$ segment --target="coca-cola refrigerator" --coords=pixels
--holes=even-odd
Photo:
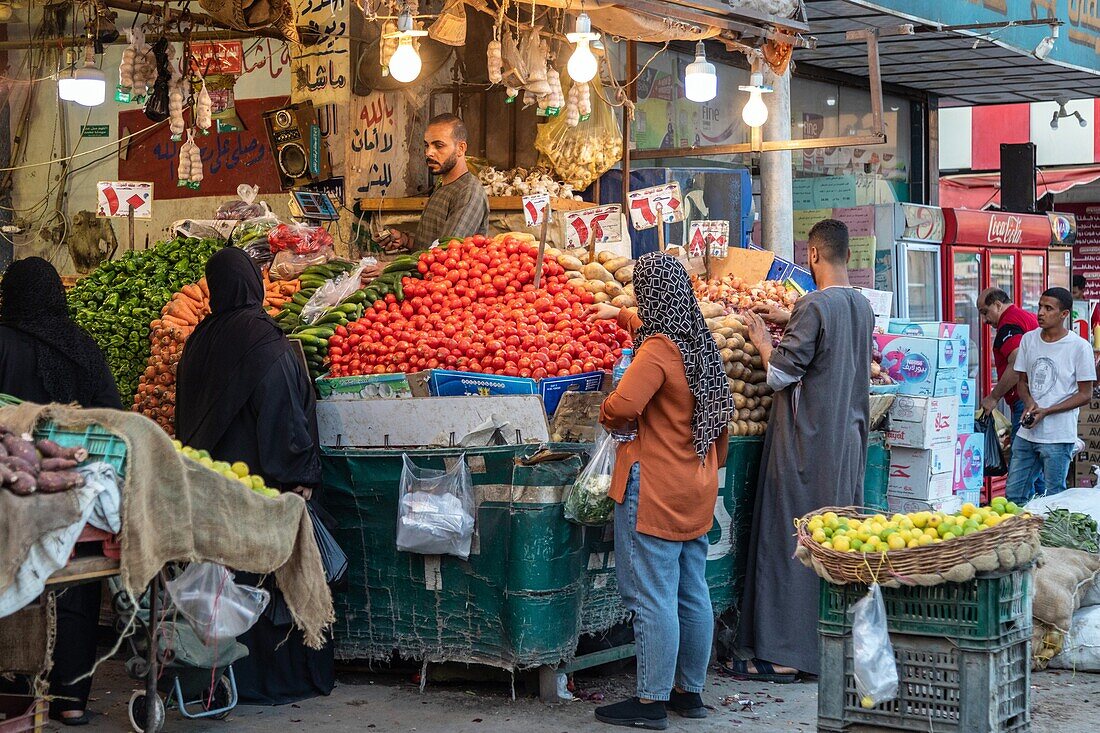
[[[981,322],[976,298],[985,289],[993,286],[1004,290],[1014,303],[1033,313],[1037,311],[1039,298],[1048,285],[1050,246],[1056,241],[1054,221],[1047,216],[944,208],[945,227],[943,276],[946,320],[969,325],[972,343],[971,378],[975,380],[979,400],[989,393],[998,379],[992,353],[994,330]],[[986,481],[986,500],[1003,492],[1004,480]]]

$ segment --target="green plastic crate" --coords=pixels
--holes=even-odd
[[[820,635],[821,666],[818,688],[818,731],[828,733],[883,731],[930,731],[936,733],[1025,733],[1030,730],[1030,638],[984,650],[970,650],[959,647],[952,639],[890,633],[899,680],[898,697],[869,709],[863,708],[853,675],[853,637]]]
[[[36,440],[46,439],[51,440],[64,447],[84,447],[89,453],[89,462],[106,462],[114,468],[120,480],[124,477],[127,451],[124,439],[96,425],[73,429],[60,427],[50,420],[36,428],[34,435]]]
[[[1030,585],[1031,570],[1017,571],[980,576],[966,583],[945,583],[933,586],[905,586],[898,588],[882,588],[883,596],[890,632],[951,638],[961,646],[972,648],[985,648],[992,644],[1001,645],[1030,638],[1032,629]],[[819,601],[819,630],[822,634],[843,635],[851,632],[850,608],[867,593],[867,587],[859,584],[835,585],[822,580]]]
[[[22,400],[6,394],[0,393],[0,407],[22,404]]]
[[[890,456],[890,452],[885,440],[885,433],[878,431],[869,434],[867,455],[866,459],[863,498],[863,506],[868,509],[884,512],[888,511],[887,496]]]

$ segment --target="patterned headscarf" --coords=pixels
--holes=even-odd
[[[656,334],[665,335],[679,348],[684,365],[687,381],[695,400],[692,422],[694,448],[700,459],[704,460],[711,446],[727,426],[735,411],[733,398],[720,356],[692,290],[688,273],[677,259],[664,253],[654,252],[642,256],[636,264],[633,280],[642,327],[635,332],[636,348],[640,348],[645,339]]]

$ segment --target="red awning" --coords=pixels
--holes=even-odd
[[[967,174],[942,177],[939,186],[940,200],[939,205],[944,208],[983,209],[989,205],[1000,205],[1000,172],[983,174]],[[1090,183],[1100,179],[1100,165],[1045,170],[1039,169],[1036,174],[1036,196],[1041,197],[1047,193],[1060,194],[1076,186]]]

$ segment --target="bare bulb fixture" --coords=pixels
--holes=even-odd
[[[94,107],[103,104],[106,94],[106,78],[104,73],[95,66],[95,57],[93,44],[89,40],[85,50],[85,61],[84,66],[76,69],[68,76],[61,77],[58,81],[58,95],[61,100],[68,101],[88,107]]]
[[[691,101],[703,103],[713,100],[717,95],[717,78],[715,66],[706,60],[704,42],[698,41],[696,48],[696,56],[694,62],[688,65],[685,70],[685,96]]]
[[[749,92],[749,98],[742,111],[742,117],[745,124],[752,128],[757,128],[766,123],[769,115],[768,110],[762,95],[766,93],[772,93],[774,89],[763,84],[763,74],[757,70],[750,75],[750,84],[739,86],[739,90]]]
[[[399,16],[397,24],[398,29],[395,33],[387,34],[385,38],[398,38],[398,46],[391,57],[387,68],[390,75],[395,80],[402,83],[408,83],[417,79],[422,69],[422,61],[413,42],[413,38],[427,36],[427,31],[415,30],[411,13],[406,7]]]
[[[577,83],[588,83],[596,76],[598,69],[598,62],[591,49],[591,44],[599,40],[600,34],[592,32],[591,20],[587,13],[581,12],[577,19],[574,33],[567,33],[567,38],[571,43],[575,43],[576,47],[567,64],[567,69],[570,79]]]

